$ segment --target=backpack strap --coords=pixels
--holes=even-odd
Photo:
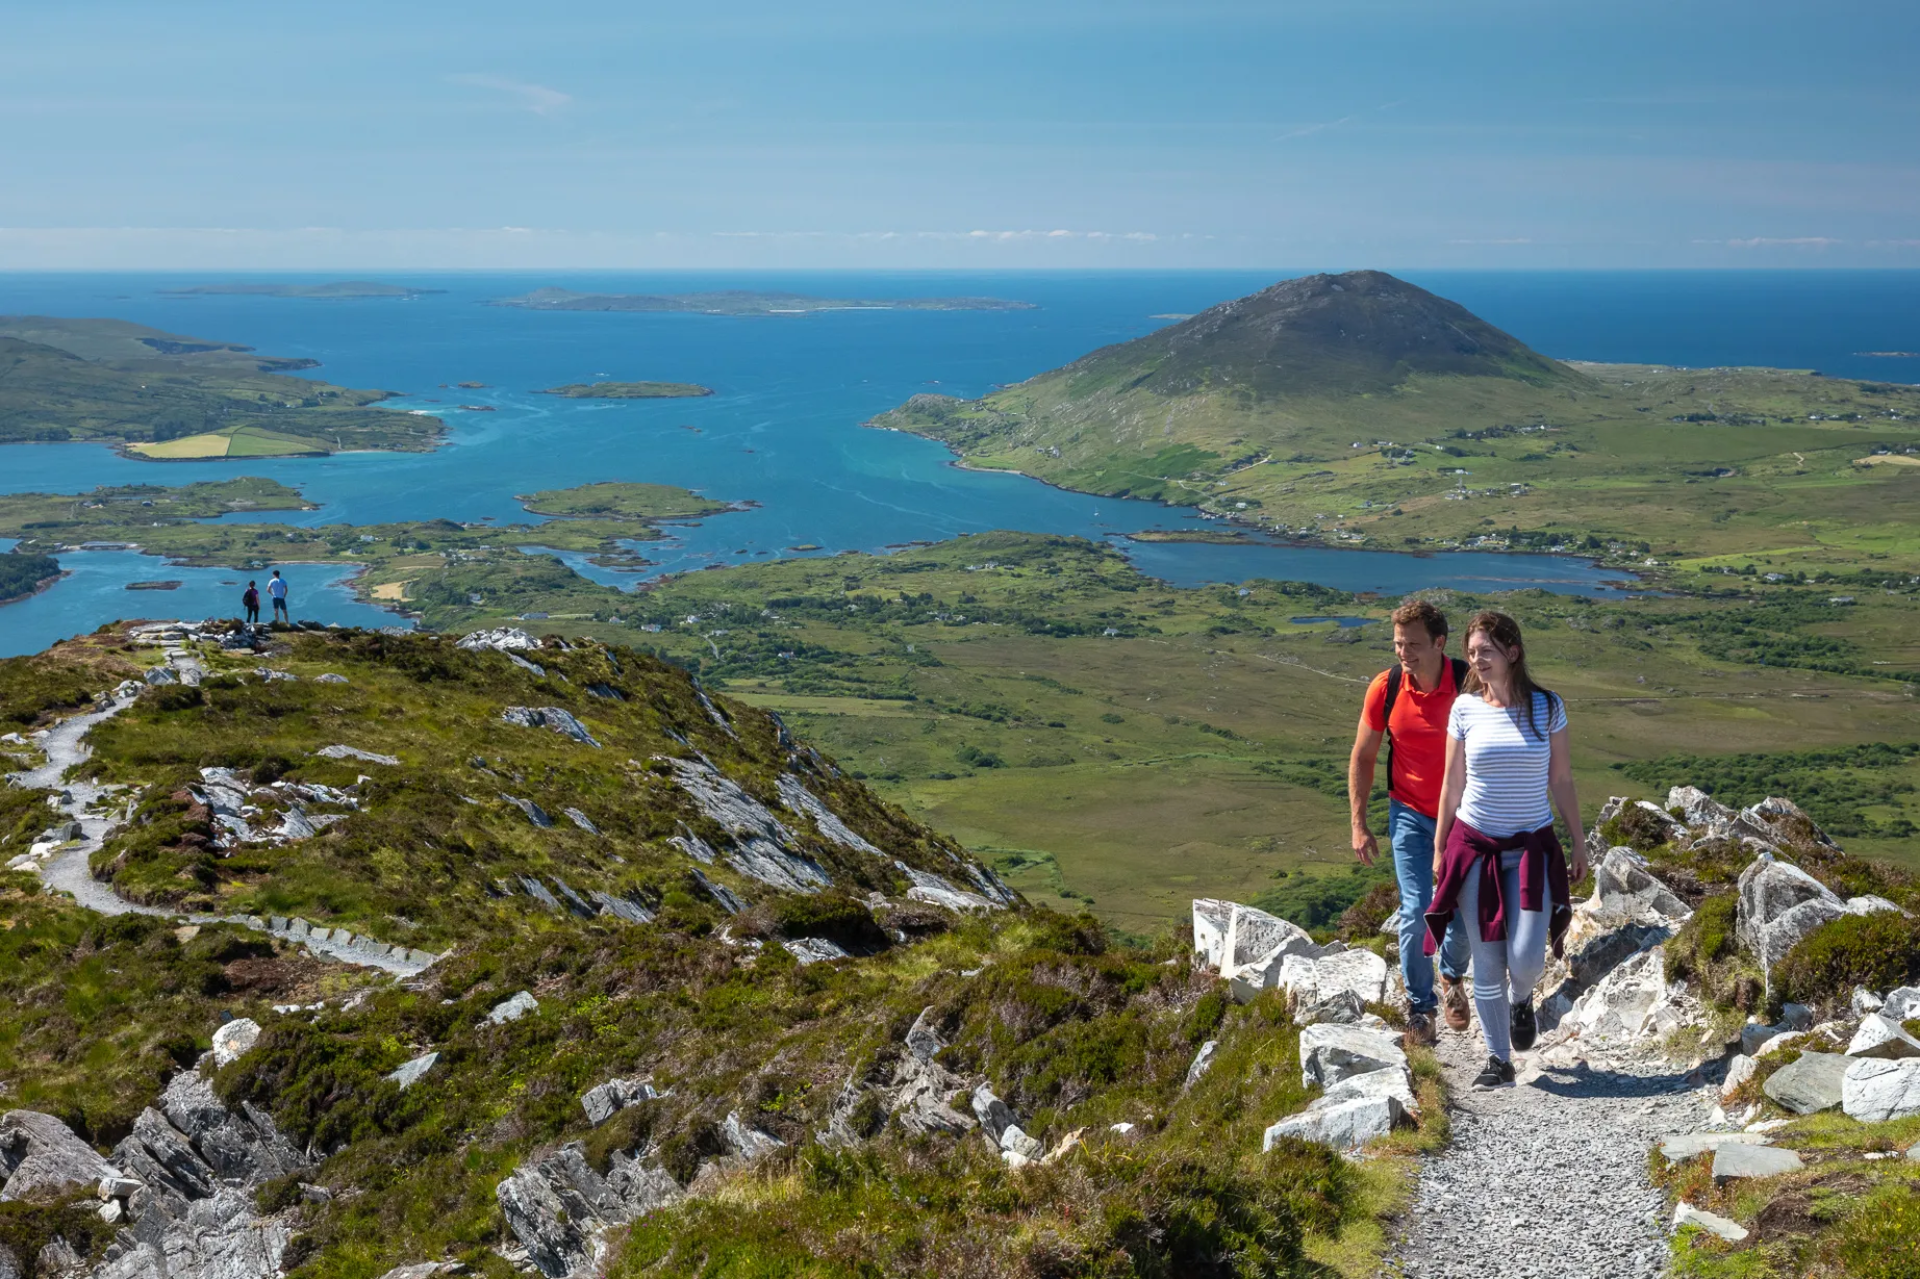
[[[1383,714],[1387,739],[1387,779],[1389,792],[1394,787],[1394,743],[1391,728],[1391,716],[1403,682],[1403,668],[1397,663],[1386,672],[1386,685]]]
[[[1387,679],[1383,715],[1386,726],[1388,756],[1387,767],[1388,786],[1390,791],[1394,784],[1394,747],[1391,726],[1391,715],[1401,689],[1404,673],[1403,668],[1397,663],[1386,672]],[[1456,695],[1463,691],[1469,670],[1467,661],[1457,657],[1448,661],[1453,677]]]

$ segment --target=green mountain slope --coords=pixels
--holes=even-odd
[[[126,446],[128,456],[143,456],[140,445],[164,444],[164,452],[150,456],[209,457],[242,456],[228,442],[235,431],[250,439],[254,453],[313,453],[373,449],[423,451],[436,445],[443,426],[436,417],[370,407],[390,394],[384,391],[350,389],[282,374],[315,366],[313,361],[262,356],[242,345],[191,338],[121,321],[0,316],[0,442],[94,440]]]
[[[923,393],[867,424],[939,438],[973,467],[1021,471],[1071,489],[1186,504],[1245,526],[1321,541],[1438,547],[1594,549],[1697,561],[1759,553],[1817,554],[1820,567],[1883,561],[1920,568],[1920,387],[1835,379],[1804,371],[1578,364],[1552,361],[1449,301],[1377,271],[1291,280],[971,401]]]

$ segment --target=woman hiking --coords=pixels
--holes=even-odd
[[[1527,668],[1520,628],[1515,619],[1496,611],[1482,611],[1469,620],[1465,652],[1470,669],[1466,687],[1452,705],[1434,851],[1435,894],[1424,948],[1431,954],[1456,910],[1467,924],[1475,1002],[1490,1058],[1474,1082],[1477,1088],[1513,1085],[1512,1051],[1531,1049],[1537,1033],[1531,993],[1543,972],[1549,942],[1558,956],[1571,913],[1569,884],[1586,876],[1587,852],[1571,770],[1565,707],[1562,698],[1535,684]],[[1570,866],[1552,826],[1555,808],[1570,830],[1573,848]]]

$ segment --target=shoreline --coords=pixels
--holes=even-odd
[[[1213,542],[1204,538],[1143,539],[1132,533],[1115,533],[1107,536],[1160,544],[1262,545],[1312,550],[1373,553],[1428,558],[1447,553],[1469,555],[1525,555],[1577,561],[1597,569],[1617,571],[1625,576],[1603,580],[1597,585],[1614,586],[1626,591],[1657,591],[1679,594],[1683,592],[1649,582],[1645,575],[1628,568],[1614,566],[1596,558],[1573,553],[1538,550],[1494,550],[1464,547],[1424,546],[1406,550],[1330,544],[1323,540],[1278,534],[1247,523],[1230,513],[1211,517],[1233,527],[1232,541]],[[1059,484],[1037,475],[1015,469],[969,465],[967,459],[944,442],[900,428],[862,423],[862,428],[889,431],[941,444],[953,454],[948,466],[981,474],[1016,475],[1065,493],[1128,502],[1150,502],[1165,509],[1198,512],[1198,508],[1161,501],[1088,492]]]
[[[57,573],[37,583],[34,588],[21,594],[0,600],[0,607],[27,601],[51,589],[67,577],[72,575],[72,569],[63,569]]]

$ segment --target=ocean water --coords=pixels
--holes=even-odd
[[[1180,584],[1282,577],[1389,594],[1436,584],[1486,591],[1523,586],[1605,595],[1611,574],[1582,561],[1546,556],[1466,554],[1432,556],[1280,546],[1126,542],[1128,532],[1201,526],[1180,508],[1064,492],[1023,477],[961,470],[940,444],[859,424],[920,390],[974,396],[1166,324],[1156,316],[1191,313],[1299,272],[1280,272],[986,273],[379,273],[379,278],[445,290],[416,300],[315,301],[231,296],[166,297],[160,290],[219,279],[219,275],[0,274],[0,313],[109,316],[321,362],[314,375],[342,385],[398,391],[395,405],[439,412],[450,426],[447,444],[432,454],[355,454],[329,458],[157,464],[124,459],[95,444],[0,447],[0,491],[78,492],[102,483],[178,483],[256,473],[299,486],[321,509],[256,518],[306,524],[428,518],[533,522],[514,495],[601,480],[650,480],[754,504],[644,545],[654,575],[790,555],[889,548],[1004,528],[1111,539],[1145,571]],[[1870,357],[1857,352],[1920,350],[1920,272],[1406,273],[1555,357],[1697,365],[1768,364],[1889,380],[1920,381],[1920,359]],[[125,551],[66,556],[73,575],[32,601],[0,608],[0,653],[24,652],[132,612],[196,616],[232,612],[228,571],[181,570]],[[1039,310],[1004,312],[849,311],[757,318],[528,312],[483,303],[545,284],[620,293],[767,287],[845,298],[980,294],[1035,302]],[[649,402],[562,401],[534,393],[547,386],[598,379],[698,381],[716,389],[710,399]],[[354,624],[385,615],[352,601],[336,573],[290,567],[308,617]],[[130,602],[125,579],[181,578],[183,587]],[[597,580],[629,587],[635,579],[566,559]],[[495,412],[459,412],[457,403],[488,404]],[[453,390],[458,381],[486,382],[487,390]]]

